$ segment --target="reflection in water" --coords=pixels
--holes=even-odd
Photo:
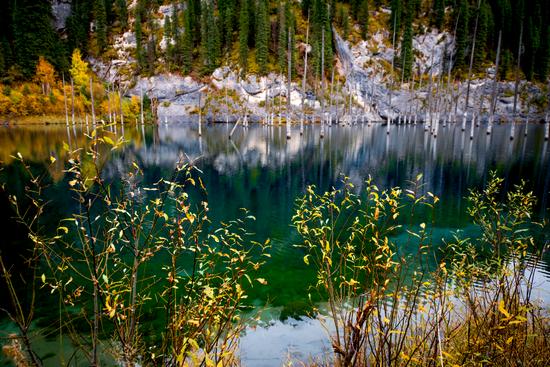
[[[227,124],[207,126],[199,137],[196,125],[163,125],[159,126],[127,125],[112,129],[129,142],[118,152],[104,152],[104,171],[107,179],[116,180],[134,160],[144,168],[144,181],[151,183],[169,175],[180,157],[188,157],[203,172],[202,177],[207,189],[213,220],[223,220],[237,216],[240,208],[247,207],[257,219],[250,229],[260,241],[270,237],[273,245],[271,262],[266,265],[264,277],[269,280],[269,286],[253,290],[252,297],[259,306],[268,303],[283,312],[291,314],[307,302],[307,290],[314,280],[314,274],[304,266],[300,250],[293,247],[299,240],[290,223],[296,197],[302,194],[307,185],[314,184],[322,191],[338,185],[344,174],[359,188],[369,175],[379,187],[405,186],[421,173],[423,190],[437,195],[442,199],[436,213],[437,234],[459,229],[469,230],[465,198],[469,188],[480,187],[487,182],[490,170],[497,170],[509,188],[523,178],[539,199],[538,210],[541,217],[546,217],[550,201],[550,154],[543,138],[543,125],[530,124],[527,136],[518,132],[514,140],[509,139],[510,134],[508,125],[495,125],[491,135],[486,135],[484,127],[476,128],[473,139],[455,123],[441,129],[436,140],[419,125],[394,125],[388,136],[385,126],[379,125],[344,127],[333,125],[320,140],[320,126],[307,125],[301,138],[297,127],[292,132],[292,138],[287,141],[284,127],[264,126],[238,127],[232,137],[228,139],[230,128]],[[61,213],[72,210],[61,202],[66,199],[66,186],[63,182],[63,160],[67,158],[62,142],[67,142],[71,149],[82,148],[87,142],[88,126],[69,129],[60,126],[0,128],[0,160],[8,167],[14,160],[10,157],[19,151],[27,160],[44,165],[52,155],[59,160],[50,168],[51,175],[58,184],[50,191],[54,205],[59,204]],[[541,268],[541,277],[548,277],[548,261]],[[519,126],[517,131],[527,131]]]

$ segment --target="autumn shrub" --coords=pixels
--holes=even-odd
[[[400,365],[519,365],[545,366],[550,357],[548,311],[532,297],[534,273],[547,243],[536,240],[536,232],[544,225],[533,220],[534,196],[526,191],[524,184],[517,186],[502,199],[502,180],[493,175],[487,187],[481,191],[471,191],[469,213],[482,234],[474,239],[457,237],[447,243],[434,242],[431,232],[435,221],[433,210],[439,199],[430,193],[423,194],[419,176],[407,189],[394,188],[382,191],[368,179],[359,194],[350,181],[345,180],[341,188],[318,194],[311,185],[304,196],[298,199],[293,222],[303,239],[304,262],[317,271],[317,288],[327,299],[328,326],[334,352],[328,364],[340,366]],[[398,233],[404,239],[398,244],[394,239]],[[408,254],[400,246],[413,250]]]
[[[170,177],[163,178],[149,186],[143,185],[141,168],[134,162],[129,165],[120,181],[109,182],[102,172],[106,156],[115,152],[124,144],[123,138],[116,139],[109,131],[98,129],[90,134],[90,143],[87,148],[68,152],[70,157],[65,170],[68,193],[76,205],[74,213],[60,221],[54,231],[47,231],[41,224],[48,202],[42,193],[48,178],[47,172],[37,175],[19,154],[17,158],[29,176],[30,184],[25,194],[31,201],[32,210],[21,207],[19,198],[11,195],[10,200],[18,219],[27,229],[34,248],[28,263],[35,273],[30,281],[32,294],[47,298],[57,308],[51,313],[59,316],[54,330],[70,340],[77,354],[91,365],[98,365],[110,360],[123,365],[234,365],[238,363],[237,348],[239,335],[244,325],[241,314],[248,287],[265,285],[265,280],[254,276],[265,260],[267,244],[252,242],[246,228],[252,218],[244,210],[241,217],[219,224],[210,223],[208,203],[200,198],[205,197],[204,186],[193,166],[183,160],[179,161]],[[31,304],[20,307],[26,296],[12,286],[10,295],[16,311],[9,312],[10,319],[19,327],[18,344],[29,365],[42,365],[41,359],[33,348],[30,324],[34,310],[34,296]],[[3,279],[11,284],[9,267],[1,262]]]

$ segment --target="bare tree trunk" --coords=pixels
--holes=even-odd
[[[143,87],[140,87],[140,121],[142,126],[144,123],[144,114],[143,97]]]
[[[121,91],[121,87],[119,84],[119,103],[121,124],[123,125],[124,123],[123,106],[123,96]]]
[[[304,130],[303,123],[304,125],[305,114],[304,103],[306,91],[306,79],[307,75],[308,57],[308,49],[309,43],[308,45],[309,37],[309,9],[308,12],[307,24],[306,33],[306,45],[304,53],[304,70],[302,84],[302,99],[301,103],[302,113],[300,124],[300,135],[303,135]]]
[[[520,64],[522,49],[523,26],[523,21],[522,20],[520,28],[520,32],[518,48],[518,55],[517,66],[515,72],[515,77],[514,96],[513,111],[514,119],[518,118],[517,117],[516,112],[518,95],[519,85],[519,76]]]
[[[62,74],[62,83],[63,89],[64,103],[66,122],[67,127],[69,124],[68,116],[67,99],[66,93],[65,82],[64,74]]]
[[[493,86],[493,90],[491,100],[491,107],[488,125],[487,130],[487,134],[491,134],[492,126],[496,105],[497,91],[498,79],[499,61],[500,57],[501,41],[501,36],[503,32],[499,31],[499,35],[498,42],[496,60],[496,66],[494,79]]]
[[[92,125],[95,129],[96,122],[95,113],[95,108],[93,86],[92,78],[90,76],[90,89],[91,101],[92,119]]]
[[[288,56],[287,71],[288,75],[287,86],[287,110],[286,133],[286,138],[289,139],[291,138],[291,125],[290,127],[291,119],[291,87],[292,65],[292,61],[291,38],[291,30],[290,32],[291,27],[288,27]]]
[[[322,35],[321,58],[321,89],[320,93],[321,101],[321,128],[320,137],[323,138],[325,133],[324,128],[325,130],[324,121],[324,112],[325,114],[324,105],[324,72],[325,42],[325,26],[323,23],[322,28]]]
[[[395,51],[396,25],[396,21],[397,17],[394,17],[393,33],[392,42],[392,46],[394,51],[392,56],[391,69],[390,81],[389,96],[389,107],[387,115],[387,129],[386,133],[389,134],[390,132],[391,117],[392,101],[392,91],[393,77],[394,67]]]
[[[469,66],[467,90],[464,111],[465,117],[463,121],[467,120],[467,112],[469,101],[470,88],[471,82],[471,76],[473,64],[474,55],[475,51],[476,39],[477,34],[478,22],[480,10],[481,0],[479,0],[477,8],[475,25],[474,30],[473,40]],[[465,125],[463,124],[462,132],[465,130]]]

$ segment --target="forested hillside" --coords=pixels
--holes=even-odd
[[[65,19],[57,19],[63,15],[52,13],[52,0],[5,0],[0,3],[0,75],[4,84],[31,79],[35,74],[38,61],[41,55],[60,72],[68,72],[73,49],[80,49],[84,57],[90,56],[105,60],[118,58],[112,44],[125,33],[135,39],[130,56],[135,63],[131,71],[145,75],[168,71],[199,76],[208,74],[221,65],[239,66],[243,72],[265,74],[271,71],[286,72],[287,44],[290,39],[295,77],[303,72],[300,43],[307,40],[312,47],[310,73],[314,78],[321,69],[321,44],[324,30],[325,46],[325,70],[331,69],[333,57],[332,31],[334,27],[353,43],[368,38],[372,32],[386,30],[399,49],[395,60],[398,68],[404,67],[405,78],[411,74],[412,37],[434,27],[456,35],[455,52],[453,59],[455,77],[463,79],[469,64],[475,33],[474,71],[482,71],[487,64],[494,61],[499,31],[502,31],[502,43],[500,79],[513,79],[519,50],[521,50],[521,70],[526,80],[545,81],[548,75],[550,56],[550,2],[542,0],[352,0],[343,2],[332,0],[311,0],[278,2],[265,0],[188,0],[182,1],[66,0],[70,5],[70,15]]]

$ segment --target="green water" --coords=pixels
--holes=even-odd
[[[119,151],[105,157],[104,174],[107,180],[117,180],[133,160],[144,169],[144,184],[150,184],[162,177],[169,177],[179,157],[184,155],[195,161],[202,173],[214,222],[235,218],[244,206],[258,219],[248,228],[257,240],[272,239],[271,257],[260,275],[269,281],[267,287],[255,287],[251,292],[251,303],[258,306],[271,305],[286,315],[307,314],[310,292],[314,300],[321,300],[309,288],[315,281],[313,272],[304,265],[302,249],[294,247],[300,240],[291,223],[296,198],[303,194],[307,185],[314,184],[320,191],[339,186],[342,175],[347,175],[359,189],[369,174],[381,189],[396,186],[406,187],[417,175],[422,174],[423,189],[439,196],[441,200],[436,210],[435,242],[457,230],[474,233],[466,212],[468,188],[481,188],[488,179],[490,170],[497,170],[508,188],[524,179],[539,198],[536,215],[545,219],[550,202],[550,150],[543,138],[543,125],[530,124],[528,136],[524,137],[524,125],[516,125],[516,139],[509,140],[510,125],[496,125],[491,136],[486,136],[484,127],[477,129],[473,140],[456,125],[441,128],[437,140],[425,132],[422,126],[393,126],[388,136],[383,125],[341,127],[335,126],[328,128],[324,139],[320,139],[320,126],[307,126],[302,138],[295,127],[291,139],[287,141],[284,127],[252,126],[248,128],[238,127],[230,141],[227,137],[233,125],[205,125],[202,137],[197,136],[197,126],[187,125],[133,126],[117,127],[117,135],[123,134],[129,143]],[[53,225],[59,218],[66,217],[76,208],[67,190],[67,180],[63,174],[65,155],[62,142],[68,142],[71,148],[85,147],[85,127],[67,128],[63,126],[0,127],[0,181],[4,186],[0,193],[0,249],[4,257],[16,267],[21,267],[26,241],[25,232],[13,220],[7,201],[8,192],[21,195],[28,179],[13,157],[19,151],[35,170],[46,169],[51,155],[57,158],[56,164],[49,168],[52,184],[45,193],[52,202],[45,221]],[[542,275],[549,277],[549,266],[547,261],[541,265]],[[1,288],[1,303],[6,301],[5,289]],[[394,241],[405,243],[398,234]],[[404,252],[414,250],[403,247]]]

